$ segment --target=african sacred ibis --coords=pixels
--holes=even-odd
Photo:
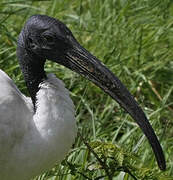
[[[74,106],[72,101],[69,96],[69,92],[64,86],[63,82],[57,78],[52,74],[46,75],[44,68],[45,61],[47,59],[60,64],[84,76],[93,82],[114,99],[134,118],[148,139],[155,154],[158,165],[163,171],[166,167],[165,158],[161,147],[157,138],[152,128],[142,110],[126,88],[116,76],[100,62],[97,58],[92,55],[78,43],[71,32],[63,23],[56,19],[43,15],[33,15],[26,23],[19,36],[17,51],[17,55],[19,62],[31,99],[22,94],[17,88],[11,79],[2,71],[0,71],[0,160],[0,179],[5,180],[27,180],[51,168],[56,162],[60,162],[66,155],[74,141],[76,132]]]

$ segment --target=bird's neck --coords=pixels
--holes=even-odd
[[[36,110],[36,101],[37,101],[36,97],[37,93],[39,90],[39,84],[45,80],[47,78],[44,69],[45,60],[43,59],[42,59],[36,55],[26,51],[26,49],[22,47],[19,47],[17,50],[17,54],[19,61],[20,67],[22,71],[24,78],[25,81],[29,92],[34,106],[34,110]]]

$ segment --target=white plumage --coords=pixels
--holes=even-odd
[[[73,101],[70,99],[68,90],[64,87],[64,83],[52,74],[48,74],[48,79],[40,84],[40,89],[37,94],[37,110],[34,115],[33,106],[31,99],[24,96],[17,88],[13,82],[4,72],[0,70],[0,85],[1,89],[0,98],[0,146],[1,144],[0,153],[0,179],[5,180],[28,180],[46,170],[51,168],[55,163],[61,161],[67,153],[74,141],[76,131],[74,113],[75,115]]]

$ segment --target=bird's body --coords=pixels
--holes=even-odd
[[[74,140],[76,132],[74,116],[74,106],[69,96],[69,93],[62,82],[53,75],[46,75],[44,69],[44,65],[47,59],[60,64],[84,76],[98,86],[120,104],[135,120],[147,137],[155,155],[156,159],[160,169],[164,170],[166,166],[164,155],[159,142],[149,122],[144,113],[128,90],[115,75],[94,56],[81,46],[74,37],[70,30],[63,23],[56,19],[43,15],[34,15],[27,21],[18,38],[17,55],[19,62],[31,99],[24,96],[17,88],[9,77],[2,71],[0,71],[0,161],[0,179],[5,180],[28,180],[50,168],[56,163],[60,162],[65,156],[69,150]]]
[[[5,116],[0,118],[0,146],[1,144],[0,153],[0,179],[5,180],[28,180],[46,170],[51,168],[56,162],[60,162],[68,152],[74,140],[76,130],[75,130],[74,107],[73,103],[69,96],[69,92],[64,86],[63,82],[51,74],[48,75],[48,79],[40,84],[40,89],[37,94],[38,103],[36,113],[34,113],[31,99],[22,95],[11,79],[2,71],[0,71],[0,85],[1,89],[0,98],[0,114]]]

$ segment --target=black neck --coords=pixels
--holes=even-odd
[[[34,110],[36,110],[36,95],[39,90],[39,84],[45,80],[46,78],[46,74],[44,70],[44,67],[45,61],[46,60],[42,59],[36,55],[31,53],[32,52],[27,52],[25,48],[23,47],[18,46],[17,50],[17,54],[19,61],[20,66],[23,74],[24,76],[25,81],[29,92],[34,106]]]

